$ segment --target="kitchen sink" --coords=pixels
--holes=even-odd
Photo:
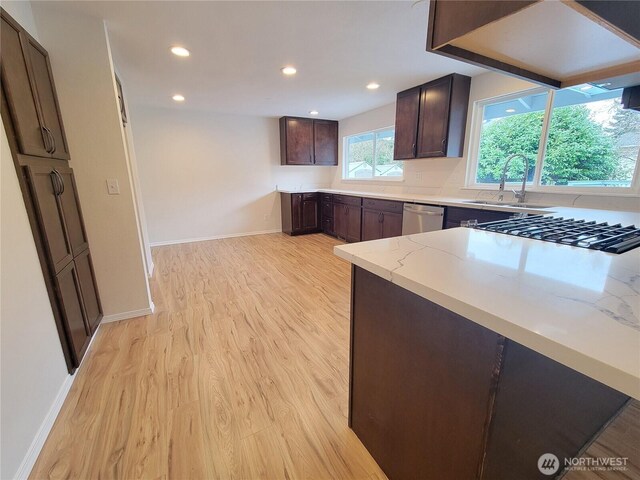
[[[549,206],[529,203],[505,202],[494,201],[478,200],[468,200],[461,203],[475,204],[495,206],[510,207],[530,209],[539,209],[552,208]]]

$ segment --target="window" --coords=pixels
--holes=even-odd
[[[520,153],[529,158],[528,184],[535,189],[544,190],[624,192],[637,189],[638,164],[640,148],[640,112],[622,109],[621,100],[622,89],[608,90],[596,85],[584,84],[557,91],[538,89],[525,93],[477,103],[474,115],[474,127],[469,158],[478,160],[469,162],[468,186],[497,185],[502,177],[505,159],[511,154]],[[505,174],[507,182],[520,183],[524,172],[524,162],[516,157]]]
[[[394,140],[394,128],[385,128],[378,130],[372,131],[350,136],[344,138],[344,163],[343,179],[365,179],[388,178],[393,177],[400,180],[403,175],[403,162],[393,160]]]

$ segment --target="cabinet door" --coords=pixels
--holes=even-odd
[[[301,207],[301,228],[304,230],[315,230],[319,228],[318,207],[318,203],[317,194],[303,194],[303,197]]]
[[[422,86],[420,105],[420,116],[418,124],[417,157],[439,157],[446,156],[448,127],[451,86],[452,77],[446,77]]]
[[[79,284],[88,325],[91,333],[95,332],[102,317],[101,307],[98,295],[94,272],[90,252],[87,248],[83,253],[74,258],[75,267]]]
[[[308,165],[313,164],[313,125],[311,119],[300,118],[284,117],[284,123],[285,135],[284,133],[285,164],[292,165]]]
[[[387,212],[382,212],[382,238],[387,238],[394,237],[402,235],[402,214],[393,213]]]
[[[67,334],[73,348],[73,354],[76,366],[78,366],[90,340],[90,333],[85,318],[85,314],[82,305],[82,296],[79,283],[76,272],[74,263],[72,262],[56,275],[55,280],[57,294],[60,307],[67,330]]]
[[[377,210],[363,209],[362,214],[362,240],[365,241],[383,238],[382,223],[382,212]]]
[[[51,70],[48,53],[30,37],[25,35],[25,48],[30,61],[33,79],[37,92],[37,97],[41,110],[43,125],[48,131],[51,144],[51,156],[54,158],[68,160],[69,155],[65,137]]]
[[[420,99],[420,87],[416,87],[406,91],[401,92],[397,95],[395,127],[394,156],[394,160],[409,159],[413,159],[416,155],[417,129],[419,115]]]
[[[302,202],[302,194],[291,194],[291,207],[292,231],[294,232],[299,231],[302,227],[302,216],[301,212]]]
[[[318,165],[338,165],[338,122],[327,120],[313,120],[314,138],[314,163]]]
[[[361,241],[361,207],[349,206],[347,209],[347,230],[345,238],[349,242],[357,242]]]
[[[56,168],[62,178],[62,192],[59,196],[64,217],[64,222],[72,251],[74,257],[88,248],[88,243],[83,223],[74,175],[71,168]]]
[[[3,13],[0,29],[0,42],[2,46],[0,53],[2,86],[5,93],[11,114],[20,152],[26,155],[45,157],[50,157],[49,148],[49,139],[41,124],[38,108],[34,91],[30,82],[27,64],[22,47],[20,30],[12,23],[6,20]]]
[[[346,239],[347,233],[347,206],[340,204],[334,204],[333,209],[333,213],[334,229],[335,235],[339,238]]]
[[[52,168],[27,166],[25,169],[30,187],[30,190],[39,224],[45,239],[45,245],[51,266],[56,274],[72,261],[73,257],[71,246],[64,227],[64,217],[62,211],[62,205],[58,198],[61,193],[61,182]]]

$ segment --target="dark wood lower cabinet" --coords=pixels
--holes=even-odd
[[[365,241],[393,237],[402,235],[402,220],[403,202],[398,202],[365,198],[362,216],[362,240]]]
[[[92,263],[89,249],[87,249],[74,258],[75,266],[81,293],[88,326],[91,333],[95,332],[102,317],[102,310],[100,302]]]
[[[55,278],[55,284],[58,296],[59,306],[64,315],[68,329],[67,333],[68,339],[72,347],[75,366],[79,365],[89,343],[91,336],[90,329],[87,322],[82,303],[82,296],[80,284],[74,262],[71,262],[57,274]]]
[[[445,224],[444,228],[452,228],[459,227],[462,221],[471,220],[475,219],[480,223],[496,221],[508,219],[514,215],[514,212],[509,212],[486,210],[458,207],[447,207],[445,211]]]
[[[334,195],[333,212],[334,232],[337,237],[348,242],[361,242],[362,210],[361,204],[363,200],[359,197],[349,197]]]
[[[290,235],[294,235],[319,232],[321,230],[318,193],[281,193],[281,201],[282,231]]]
[[[78,367],[91,336],[97,328],[102,317],[102,312],[92,263],[84,226],[72,168],[61,166],[28,166],[23,167],[39,229],[43,236],[43,242],[50,271],[55,275],[54,285],[58,311],[61,317],[67,342],[71,347],[72,367]]]
[[[574,457],[628,401],[627,396],[367,271],[354,266],[352,272],[350,391],[349,424],[390,479],[441,480],[445,479],[520,480],[537,480],[545,478],[537,468],[538,458],[545,453],[554,453],[564,465],[564,457]]]

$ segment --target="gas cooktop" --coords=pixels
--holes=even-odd
[[[640,229],[632,225],[624,227],[620,224],[610,225],[606,223],[599,223],[592,221],[558,218],[551,216],[536,215],[479,224],[475,228],[488,231],[506,234],[602,251],[610,253],[621,254],[640,246]]]

